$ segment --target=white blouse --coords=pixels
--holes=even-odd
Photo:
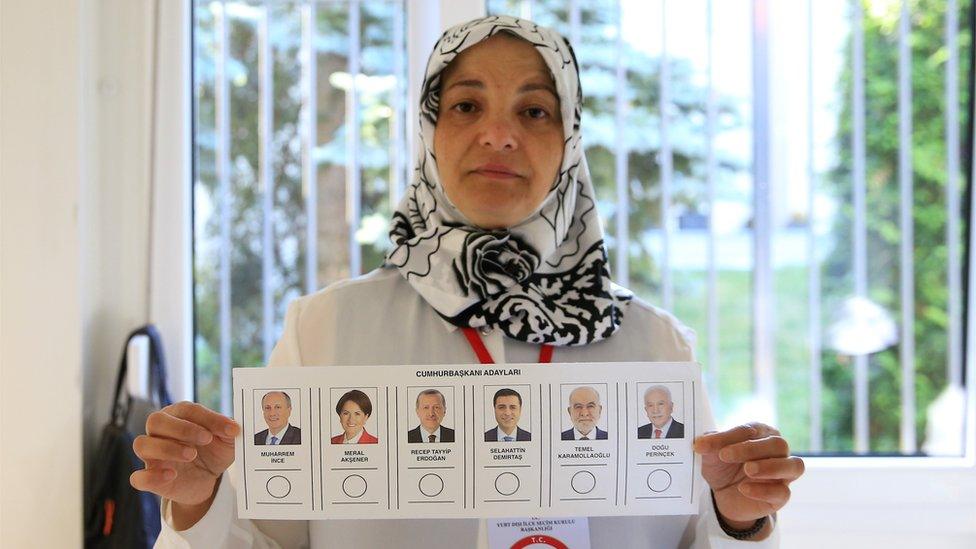
[[[298,366],[418,364],[471,364],[478,361],[462,333],[439,317],[394,269],[379,269],[361,277],[341,282],[292,302],[286,314],[284,330],[270,357],[269,366]],[[172,528],[168,501],[163,500],[163,526],[155,547],[223,549],[238,548],[361,548],[395,546],[402,549],[459,548],[488,549],[484,519],[390,519],[295,521],[237,519],[236,480],[232,466],[221,482],[209,512],[191,528],[180,532]],[[704,482],[699,516],[597,517],[588,519],[592,548],[619,547],[713,549],[739,547],[762,549],[779,547],[778,527],[766,541],[737,541],[723,534],[716,520],[707,488]],[[694,361],[693,333],[668,313],[637,299],[629,307],[620,329],[612,338],[583,347],[557,347],[551,362]],[[538,359],[539,346],[505,338],[497,329],[481,336],[496,363],[535,363]],[[710,429],[715,424],[706,400],[704,427]]]
[[[358,444],[365,430],[361,429],[358,434],[351,439],[345,439],[343,434],[343,444]]]

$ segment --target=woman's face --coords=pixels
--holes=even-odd
[[[342,407],[339,415],[341,424],[346,438],[351,438],[357,435],[363,428],[365,422],[369,416],[363,413],[361,409],[355,402],[347,401]]]
[[[558,96],[548,68],[533,46],[524,40],[502,35],[496,35],[462,52],[445,70],[442,78],[438,118],[434,133],[434,147],[441,181],[448,197],[473,224],[485,229],[499,229],[513,226],[531,215],[545,198],[557,175],[563,155],[563,130]]]

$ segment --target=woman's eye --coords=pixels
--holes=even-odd
[[[542,108],[536,107],[531,107],[524,111],[530,118],[537,119],[542,119],[548,117],[548,112]]]
[[[467,114],[474,112],[476,108],[474,104],[470,102],[462,102],[455,105],[454,108],[459,112]]]

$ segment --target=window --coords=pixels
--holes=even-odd
[[[722,424],[757,418],[776,423],[798,451],[823,454],[963,455],[963,389],[964,160],[969,157],[970,3],[951,0],[772,2],[765,0],[520,0],[487,0],[486,13],[522,14],[570,36],[580,62],[586,103],[582,125],[616,279],[647,300],[673,312],[699,334],[698,351],[717,417]],[[334,281],[379,266],[386,246],[386,221],[412,166],[407,118],[406,1],[194,2],[194,133],[195,350],[198,401],[229,412],[230,365],[260,365],[271,351],[289,300]]]
[[[195,134],[194,219],[195,352],[197,400],[215,409],[230,411],[230,365],[261,365],[277,339],[288,301],[336,281],[380,266],[387,244],[386,222],[405,185],[406,162],[404,1],[338,2],[197,2],[193,5]]]

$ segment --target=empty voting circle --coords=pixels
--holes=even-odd
[[[440,494],[444,488],[444,482],[439,475],[432,473],[428,473],[421,477],[419,481],[419,489],[422,494],[428,497],[434,497]]]
[[[520,488],[520,482],[518,476],[510,472],[504,472],[496,477],[495,482],[495,489],[499,494],[507,496],[514,494]]]
[[[342,485],[343,493],[352,498],[357,498],[362,496],[365,492],[367,488],[367,482],[361,475],[350,475],[343,480]]]
[[[672,478],[668,472],[662,469],[657,469],[648,474],[647,480],[647,484],[650,489],[655,492],[662,492],[666,490],[671,486]]]
[[[280,499],[285,497],[291,492],[291,485],[288,479],[280,475],[276,475],[268,479],[266,487],[269,494],[273,497]]]
[[[586,494],[592,491],[597,483],[595,477],[590,471],[580,471],[573,475],[571,482],[571,486],[574,491],[579,494]]]

